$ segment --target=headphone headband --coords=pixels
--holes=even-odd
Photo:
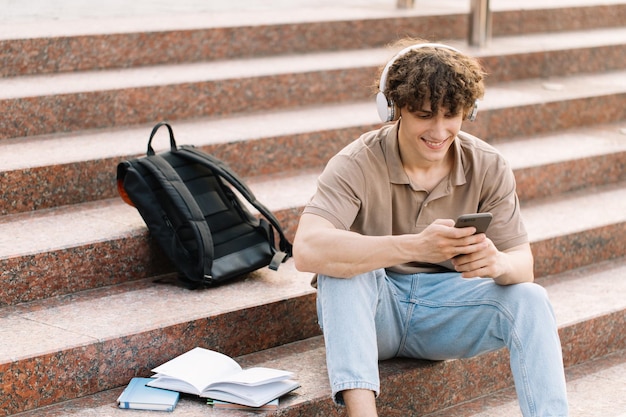
[[[451,46],[439,43],[422,43],[407,47],[398,52],[385,66],[381,74],[379,85],[379,91],[376,97],[377,107],[380,118],[383,122],[387,122],[395,120],[400,116],[397,114],[396,107],[392,100],[385,95],[385,89],[389,68],[395,63],[397,59],[405,55],[409,52],[419,49],[428,47],[432,48],[445,49],[460,53],[461,51]],[[468,115],[467,119],[471,121],[475,120],[478,109],[478,101],[477,99]]]

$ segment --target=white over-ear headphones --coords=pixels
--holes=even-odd
[[[379,83],[379,91],[376,97],[376,103],[379,116],[383,122],[388,122],[396,120],[399,118],[399,113],[397,108],[392,99],[386,96],[384,92],[387,80],[388,71],[397,59],[409,52],[418,49],[427,47],[447,49],[461,53],[458,49],[452,47],[444,44],[434,43],[423,43],[410,46],[398,52],[385,66],[381,74],[381,77]],[[471,121],[475,120],[478,110],[478,100],[476,100],[472,108],[468,114],[467,119]]]

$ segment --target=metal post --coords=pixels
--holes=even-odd
[[[487,45],[491,39],[491,35],[492,20],[489,0],[471,0],[469,28],[469,44],[472,46],[482,47]]]
[[[397,0],[397,8],[400,9],[409,9],[414,7],[414,0]]]

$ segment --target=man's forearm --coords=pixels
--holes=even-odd
[[[510,285],[525,282],[534,282],[534,265],[533,256],[529,244],[524,244],[501,253],[504,272],[493,280],[500,285]]]
[[[390,236],[365,236],[342,230],[334,229],[330,230],[326,229],[316,234],[312,234],[303,239],[296,240],[294,247],[294,257],[297,269],[302,271],[318,273],[339,278],[349,278],[359,274],[382,268],[388,267],[403,262],[398,256],[398,252],[392,249],[394,237]]]

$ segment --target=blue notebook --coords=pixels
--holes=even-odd
[[[131,379],[129,384],[118,398],[117,402],[120,408],[131,409],[165,411],[173,411],[179,399],[179,392],[172,391],[146,386],[147,383],[154,380],[151,378],[142,378],[136,377]]]

